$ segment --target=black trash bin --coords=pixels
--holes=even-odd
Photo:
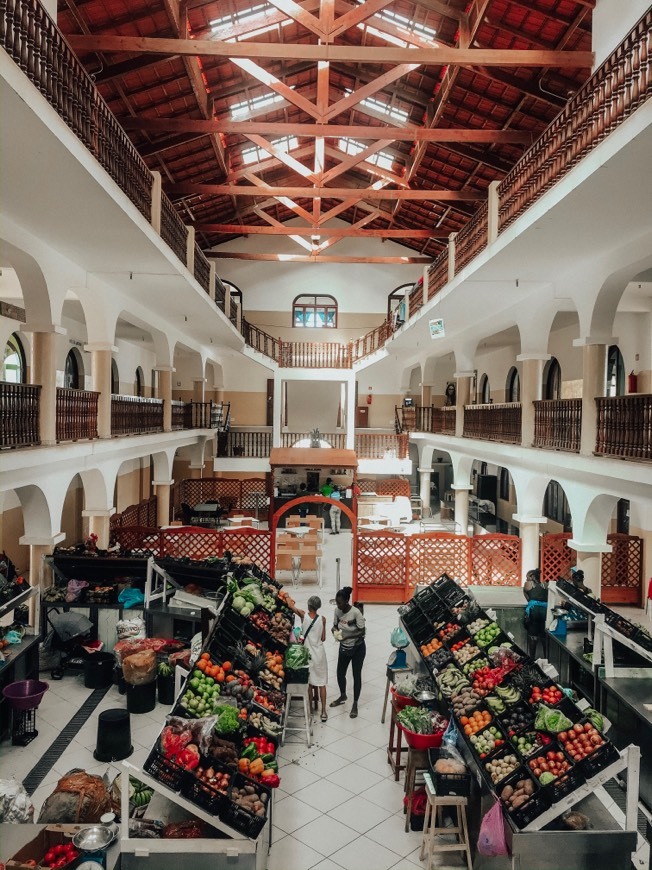
[[[131,743],[130,716],[129,711],[119,708],[114,708],[100,712],[98,718],[96,748],[93,754],[96,759],[103,762],[117,761],[130,756],[133,751],[133,747]]]
[[[109,653],[99,652],[91,655],[84,661],[84,684],[86,688],[95,689],[107,688],[112,685],[115,662],[114,654]]]
[[[130,713],[138,714],[151,712],[156,707],[157,680],[155,679],[147,683],[138,685],[132,685],[126,682],[126,690],[127,708]]]

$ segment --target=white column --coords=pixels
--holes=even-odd
[[[453,484],[451,488],[454,492],[454,500],[455,522],[458,527],[457,534],[464,535],[468,535],[469,498],[469,493],[472,488],[469,484]]]
[[[56,346],[57,332],[56,328],[50,332],[33,332],[30,371],[31,383],[41,386],[39,406],[39,434],[42,447],[56,444]]]
[[[174,483],[174,479],[167,481],[152,481],[152,486],[157,497],[157,524],[159,527],[169,525],[170,498],[171,492],[171,487]]]
[[[584,582],[591,590],[596,597],[600,597],[601,593],[601,553],[606,552],[611,552],[612,548],[611,545],[604,542],[581,542],[574,539],[568,540],[568,546],[576,551],[577,555],[577,568],[584,572]]]
[[[54,546],[62,542],[66,536],[64,532],[59,532],[51,536],[32,536],[24,535],[20,537],[18,543],[24,546],[29,546],[29,580],[30,586],[42,588],[44,587],[43,557],[52,554]]]
[[[272,446],[276,448],[281,447],[281,434],[282,418],[284,414],[285,388],[285,383],[278,372],[275,372],[274,377],[273,411],[272,428]]]
[[[520,378],[521,394],[521,427],[522,431],[521,438],[521,445],[525,447],[531,447],[534,441],[535,421],[535,408],[533,403],[542,399],[542,381],[543,363],[551,357],[547,354],[520,354],[516,360],[522,363]]]
[[[499,220],[499,208],[500,202],[498,192],[500,181],[493,181],[489,183],[488,194],[488,210],[487,233],[487,243],[490,244],[496,240],[498,236]]]
[[[521,584],[525,582],[526,576],[529,571],[539,567],[540,557],[539,544],[540,546],[539,527],[541,523],[545,524],[547,520],[542,516],[530,516],[518,514],[513,514],[512,519],[519,524],[519,536],[521,540]]]
[[[355,447],[355,374],[351,373],[347,378],[346,385],[346,449],[353,450]]]
[[[455,275],[456,244],[456,233],[449,234],[449,239],[447,251],[448,255],[448,282],[452,281]]]
[[[168,432],[172,431],[172,374],[174,370],[172,366],[156,366],[154,370],[158,372],[158,388],[156,397],[163,400],[163,431]]]
[[[152,180],[152,193],[151,216],[151,224],[156,233],[161,234],[161,211],[162,189],[162,177],[160,172],[151,170]]]
[[[110,529],[110,518],[116,511],[115,506],[107,509],[86,509],[82,511],[82,517],[89,517],[89,534],[93,533],[97,535],[97,547],[101,549],[105,549],[109,547]]]
[[[432,515],[431,506],[431,468],[419,468],[418,470],[420,477],[420,496],[422,503],[422,517],[429,517]]]
[[[470,401],[470,388],[473,375],[472,371],[454,372],[457,383],[456,388],[456,416],[455,433],[456,437],[462,437],[464,425],[464,408]]]
[[[99,438],[111,438],[111,381],[112,355],[118,349],[109,343],[93,342],[84,346],[84,350],[91,353],[91,389],[99,394],[98,398],[97,429]]]
[[[597,415],[595,398],[604,396],[606,383],[606,365],[607,345],[603,343],[589,343],[588,338],[582,346],[583,383],[582,388],[582,414],[580,454],[592,456],[595,450],[597,430]]]

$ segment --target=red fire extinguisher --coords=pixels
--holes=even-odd
[[[368,394],[366,399],[367,405],[370,405],[372,402],[372,395],[370,394]]]
[[[632,370],[628,376],[628,393],[633,394],[637,393],[637,375]]]

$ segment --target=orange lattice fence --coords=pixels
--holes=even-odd
[[[407,538],[400,533],[380,531],[357,534],[357,541],[353,599],[357,601],[367,601],[400,603],[407,600]]]
[[[160,533],[158,528],[145,526],[133,526],[129,527],[121,527],[114,530],[112,534],[112,543],[119,544],[121,551],[146,550],[151,552],[154,557],[160,555]]]
[[[480,535],[470,538],[470,552],[471,566],[470,581],[472,585],[493,586],[521,586],[521,542],[519,537],[511,535],[490,534],[492,535]]]
[[[410,499],[411,493],[409,481],[398,478],[376,479],[358,478],[357,483],[361,491],[367,493],[374,492],[378,495],[387,496],[404,496]]]
[[[413,591],[414,587],[420,583],[428,584],[445,573],[464,586],[469,583],[469,538],[445,532],[431,532],[408,537],[408,562],[409,566],[408,579],[409,588]]]
[[[263,478],[252,478],[250,479],[243,479],[241,483],[241,503],[237,506],[244,514],[253,516],[257,513],[260,520],[268,514],[268,509],[267,496],[268,492],[267,481]]]
[[[610,553],[603,553],[601,563],[601,599],[605,604],[630,605],[641,606],[643,599],[643,541],[640,537],[617,533],[607,535],[607,541],[613,549]]]
[[[221,532],[223,552],[229,551],[235,556],[246,557],[267,573],[272,574],[271,555],[272,532],[265,530],[245,529]]]
[[[571,533],[557,533],[555,534],[546,534],[541,537],[540,550],[540,565],[542,581],[547,583],[562,578],[570,581],[571,570],[576,564],[576,551],[568,547],[568,542],[572,537]]]
[[[221,533],[215,530],[190,527],[182,527],[178,528],[166,529],[160,531],[161,545],[161,556],[182,557],[198,560],[202,560],[214,556],[221,556],[223,552]]]

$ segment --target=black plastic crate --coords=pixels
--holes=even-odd
[[[502,630],[488,643],[483,643],[477,638],[477,632],[474,636],[476,645],[482,650],[486,652],[488,650],[494,647],[500,647],[504,643],[509,643],[511,647],[513,642],[509,636],[503,631]]]
[[[498,721],[495,717],[483,728],[466,738],[468,743],[476,757],[483,761],[490,759],[499,752],[507,747],[511,748],[509,740],[499,725]],[[498,739],[502,740],[502,742],[482,756],[472,738],[475,737],[481,737],[492,728],[496,729],[499,733]]]
[[[529,705],[535,707],[540,703],[542,703],[551,708],[557,708],[566,697],[561,687],[555,682],[549,678],[545,678],[544,680],[531,684],[530,689],[526,696],[526,700]],[[553,704],[553,703],[544,700],[532,701],[530,700],[532,691],[535,686],[538,686],[543,692],[543,690],[555,687],[561,692],[561,696],[559,700]]]
[[[425,658],[424,661],[431,673],[437,672],[445,667],[453,661],[453,657],[449,650],[444,647],[443,647]]]
[[[432,584],[416,592],[411,601],[421,607],[432,602],[439,604],[439,599],[436,591]]]
[[[605,744],[599,747],[592,753],[577,763],[577,767],[579,767],[588,781],[615,762],[620,758],[620,754],[614,744],[610,742],[605,742]]]
[[[524,702],[520,701],[507,710],[505,713],[499,715],[498,719],[507,735],[511,737],[513,735],[532,728],[534,721],[534,713],[531,707]],[[510,725],[509,723],[514,721],[517,717],[517,714],[522,714],[524,721],[522,725]]]
[[[497,790],[501,788],[506,780],[511,776],[514,771],[520,769],[520,759],[517,752],[510,744],[506,744],[486,758],[479,762],[485,777],[493,789]],[[514,770],[511,770],[500,779],[494,781],[489,770],[486,766],[493,763],[508,756],[514,756],[518,763]]]
[[[162,784],[173,791],[179,792],[186,778],[189,774],[185,769],[174,763],[171,759],[167,758],[160,753],[157,745],[150,753],[143,767],[144,771]]]
[[[611,610],[605,608],[605,622],[616,631],[629,639],[634,639],[639,630],[635,625],[625,618]]]
[[[241,774],[236,774],[233,778],[227,801],[222,810],[220,817],[224,822],[237,831],[247,837],[254,839],[259,835],[267,820],[271,798],[271,789],[249,779]],[[261,796],[265,796],[265,816],[259,816],[236,804],[233,800],[233,787],[240,788],[251,785]]]
[[[219,816],[228,802],[228,791],[221,791],[214,786],[199,779],[195,772],[191,772],[182,782],[180,791],[183,796],[214,815]],[[216,762],[201,758],[200,766],[229,774],[229,788],[231,776],[235,775],[235,771]]]
[[[571,766],[568,770],[546,785],[539,783],[540,787],[548,794],[552,803],[556,803],[564,797],[577,789],[585,780],[585,776],[579,765],[575,764],[556,740],[536,751],[530,754],[527,760],[527,767],[534,779],[538,781],[531,765],[539,759],[545,762],[547,753],[552,752],[556,754],[561,752],[565,759]]]
[[[652,652],[652,637],[648,633],[641,629],[640,628],[632,638],[633,641],[648,652]]]
[[[503,790],[508,786],[515,788],[519,781],[527,780],[533,783],[534,791],[529,800],[520,807],[512,809],[507,805],[505,800],[501,799],[505,814],[517,828],[522,829],[531,823],[551,806],[550,796],[544,791],[529,773],[526,767],[521,767],[503,781],[498,791],[499,798]]]
[[[25,747],[38,736],[38,731],[36,728],[36,708],[32,708],[27,710],[12,710],[12,745]]]
[[[296,670],[287,668],[285,671],[285,684],[305,684],[309,682],[309,667],[304,667]]]
[[[280,738],[280,736],[271,736],[249,724],[246,726],[245,737],[263,737],[275,746],[275,754],[278,749]]]

